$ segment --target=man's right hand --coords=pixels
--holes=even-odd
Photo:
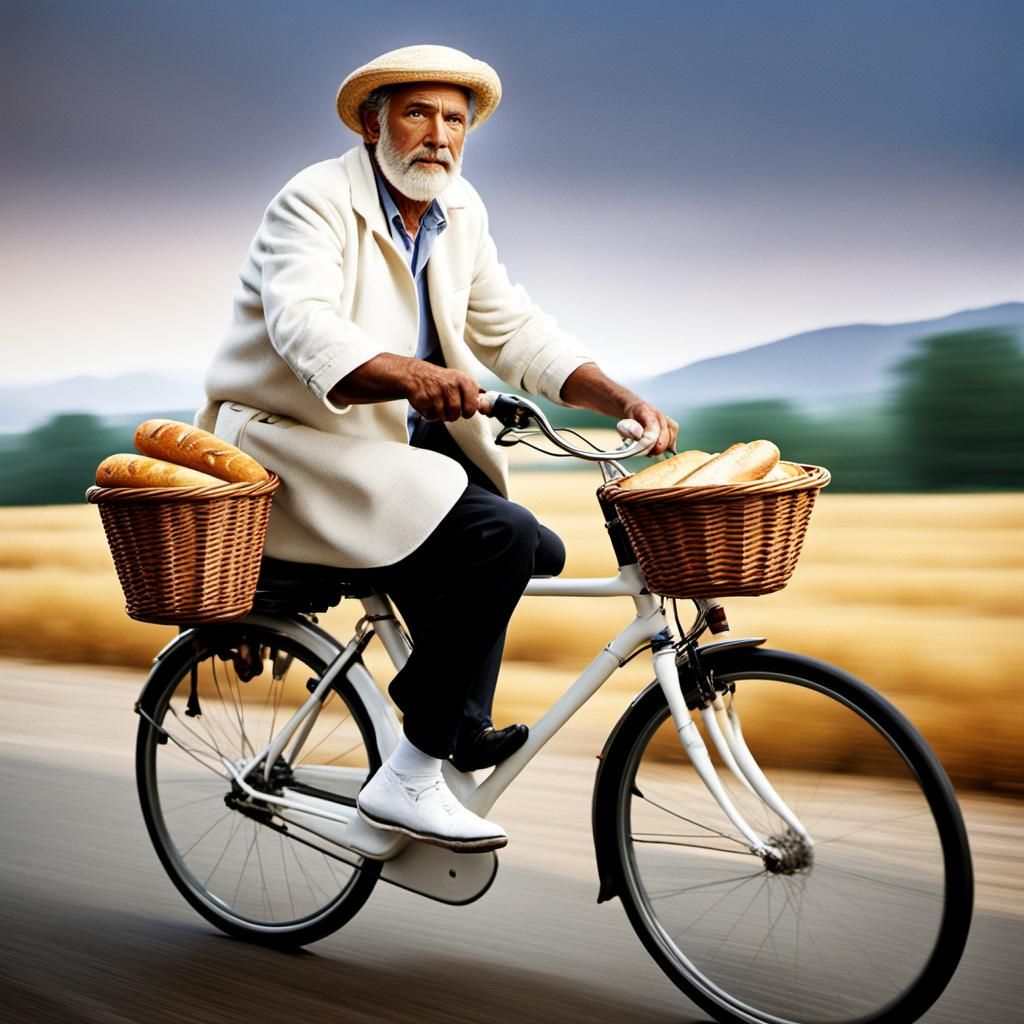
[[[461,371],[440,366],[421,360],[390,353],[381,353],[349,373],[331,389],[328,397],[335,405],[362,404],[405,398],[424,419],[454,421],[462,417],[469,418],[478,411],[478,396],[484,391],[471,376]]]
[[[484,391],[471,376],[461,371],[439,366],[425,361],[412,359],[407,397],[410,404],[425,420],[444,420],[449,422],[470,417],[477,412],[479,395]]]

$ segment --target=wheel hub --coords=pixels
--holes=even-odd
[[[790,875],[807,870],[813,865],[813,849],[805,843],[803,839],[790,829],[769,837],[766,843],[778,853],[777,857],[769,854],[765,859],[765,867],[770,873]]]

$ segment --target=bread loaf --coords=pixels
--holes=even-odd
[[[780,481],[806,475],[806,471],[800,466],[790,462],[780,461],[763,479],[770,481]]]
[[[624,489],[643,489],[667,487],[673,486],[689,473],[713,457],[710,453],[696,450],[683,452],[668,459],[657,462],[618,482],[619,486]]]
[[[143,455],[121,453],[109,456],[99,464],[96,474],[96,484],[103,487],[180,487],[202,485],[221,485],[224,481],[204,473]]]
[[[752,442],[734,444],[723,453],[707,461],[684,477],[679,483],[684,486],[697,485],[707,486],[758,480],[766,476],[779,462],[780,451],[771,441],[757,440]]]
[[[151,419],[140,424],[136,430],[134,439],[136,447],[145,455],[168,461],[229,482],[259,482],[269,479],[269,473],[252,457],[210,433],[185,423],[164,419]]]

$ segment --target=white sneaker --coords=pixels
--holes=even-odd
[[[479,852],[504,847],[509,839],[500,826],[475,814],[459,803],[440,775],[432,778],[399,775],[385,763],[357,794],[356,804],[360,817],[375,827],[404,834],[413,838],[457,851]]]

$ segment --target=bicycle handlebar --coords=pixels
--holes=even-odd
[[[644,432],[641,424],[631,419],[619,420],[615,428],[624,439],[622,447],[613,451],[599,451],[578,449],[569,444],[557,433],[541,409],[528,399],[495,391],[487,391],[478,396],[478,412],[496,418],[509,430],[525,428],[530,420],[534,421],[548,439],[567,453],[589,461],[617,461],[646,453],[657,441],[657,434]],[[627,443],[631,437],[634,443]]]

